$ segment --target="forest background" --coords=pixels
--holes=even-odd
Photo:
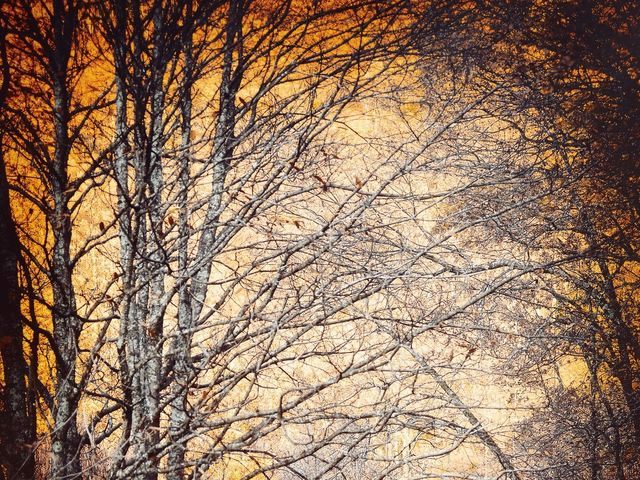
[[[0,479],[173,479],[637,479],[640,442],[639,217],[640,3],[617,0],[433,0],[422,2],[407,0],[104,0],[1,0],[0,5],[0,283]]]

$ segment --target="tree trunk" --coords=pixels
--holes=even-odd
[[[241,51],[242,35],[243,1],[231,2],[226,29],[225,46],[220,92],[220,106],[216,129],[216,137],[212,161],[213,165],[212,191],[208,205],[201,235],[198,246],[196,264],[201,266],[196,272],[191,282],[192,308],[192,321],[196,324],[203,308],[213,261],[211,254],[216,239],[217,225],[221,214],[222,202],[226,178],[235,145],[234,133],[236,121],[236,98],[240,85],[240,67],[234,68],[236,49]]]
[[[23,349],[24,343],[21,313],[18,271],[18,264],[20,253],[20,247],[11,211],[8,183],[2,142],[0,138],[0,306],[0,332],[0,353],[2,361],[4,385],[3,396],[3,409],[0,416],[3,426],[0,430],[0,449],[3,468],[8,479],[24,480],[34,478],[35,465],[33,451],[35,439],[35,422],[33,405],[31,405],[27,382],[27,367],[25,362]]]
[[[173,347],[175,360],[174,365],[174,377],[170,421],[170,434],[175,441],[169,453],[168,462],[169,471],[167,480],[182,480],[184,476],[184,467],[186,446],[181,439],[188,425],[188,412],[186,411],[188,388],[191,379],[190,356],[192,331],[190,294],[185,281],[180,287],[178,293],[178,322],[176,336]],[[179,174],[179,193],[177,198],[179,207],[178,232],[179,236],[178,269],[181,278],[187,275],[188,261],[189,227],[188,223],[189,215],[188,195],[190,170],[192,101],[191,92],[193,84],[193,65],[192,30],[185,28],[183,44],[184,70],[184,83],[180,104],[182,125],[181,126],[181,160]],[[192,20],[192,2],[188,0],[185,6],[188,25]]]
[[[77,314],[70,249],[72,237],[71,211],[68,204],[73,192],[69,185],[68,172],[71,143],[69,132],[70,113],[67,74],[77,17],[75,6],[56,1],[53,8],[52,31],[55,48],[50,55],[49,59],[53,88],[53,117],[55,141],[54,159],[49,172],[51,186],[52,210],[47,213],[54,239],[50,274],[53,293],[53,335],[57,351],[56,360],[56,380],[54,418],[54,429],[52,435],[52,450],[51,477],[69,479],[82,477],[80,458],[81,441],[77,429],[77,413],[80,395],[76,381],[76,363],[78,356],[78,341],[82,325]]]
[[[20,244],[12,214],[7,173],[4,156],[4,141],[0,133],[0,306],[0,331],[3,332],[0,338],[0,357],[2,361],[4,388],[2,394],[3,407],[0,416],[4,428],[0,429],[0,475],[5,474],[8,479],[25,480],[35,478],[35,464],[33,452],[35,438],[35,410],[26,379],[28,374],[23,349],[24,343],[21,312],[18,266],[20,255]],[[5,106],[5,101],[10,82],[10,72],[6,44],[6,30],[4,24],[0,24],[0,59],[2,63],[2,82],[0,86],[0,109]],[[0,0],[0,8],[4,2]]]
[[[70,247],[72,235],[71,216],[68,206],[68,190],[67,171],[69,154],[66,121],[66,100],[64,90],[56,89],[55,96],[57,118],[56,127],[57,150],[52,178],[52,192],[54,207],[50,217],[50,221],[54,237],[51,277],[53,292],[53,320],[55,345],[58,352],[56,365],[57,369],[56,404],[54,415],[55,426],[52,437],[52,478],[81,478],[80,451],[80,438],[77,431],[76,419],[79,400],[79,393],[76,382],[76,362],[78,354],[78,343],[81,327],[80,321],[77,315],[74,289],[72,281],[72,267],[70,259]]]

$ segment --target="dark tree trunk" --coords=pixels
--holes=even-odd
[[[0,330],[0,350],[2,362],[4,383],[2,400],[3,404],[0,418],[3,426],[0,430],[0,458],[7,478],[18,480],[34,478],[34,468],[33,444],[35,440],[35,422],[27,382],[27,368],[23,351],[24,341],[21,317],[18,266],[20,246],[12,216],[8,188],[8,183],[2,148],[0,143]]]
[[[9,192],[9,186],[4,156],[4,143],[0,135],[0,357],[2,361],[2,375],[4,382],[2,394],[2,409],[0,413],[0,421],[4,427],[0,429],[0,474],[12,479],[23,480],[35,478],[35,466],[33,447],[35,440],[35,418],[33,401],[26,378],[28,372],[23,349],[24,343],[21,312],[18,265],[20,254],[20,246],[12,213]],[[0,55],[2,63],[2,82],[0,92],[0,109],[4,106],[10,75],[5,39],[5,29],[3,23],[0,27]]]
[[[80,458],[81,441],[77,429],[77,413],[80,395],[76,379],[76,363],[78,355],[78,341],[81,329],[81,323],[77,313],[71,257],[72,224],[69,204],[73,191],[69,184],[68,172],[71,149],[71,139],[69,135],[70,111],[70,102],[68,86],[68,69],[77,20],[76,5],[55,1],[52,19],[54,48],[49,54],[48,62],[53,86],[53,117],[55,141],[55,150],[50,172],[52,208],[48,216],[54,238],[50,275],[53,293],[53,336],[58,353],[56,365],[57,374],[55,391],[54,426],[52,437],[52,466],[51,477],[69,479],[82,477]]]

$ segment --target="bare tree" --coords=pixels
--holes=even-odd
[[[29,295],[31,321],[27,324],[32,335],[31,369],[37,375],[37,360],[41,353],[37,340],[42,334],[47,341],[55,377],[39,383],[33,378],[31,388],[38,388],[49,410],[43,416],[51,425],[52,476],[69,478],[81,474],[80,455],[82,440],[77,428],[77,409],[84,386],[77,368],[80,355],[79,339],[85,320],[80,311],[78,296],[74,284],[74,275],[78,262],[86,252],[83,247],[76,248],[73,243],[74,219],[78,214],[82,201],[99,182],[104,152],[87,135],[94,127],[95,113],[108,102],[100,89],[84,89],[78,82],[92,60],[89,50],[78,48],[79,43],[85,40],[86,12],[83,3],[55,1],[50,5],[19,2],[6,9],[5,26],[6,37],[5,73],[11,72],[11,81],[3,110],[4,154],[12,166],[16,181],[10,180],[9,186],[20,198],[20,204],[27,213],[27,222],[18,226],[28,264],[22,271],[27,283],[32,271],[45,283],[37,289],[31,285]],[[51,323],[37,312],[37,304],[47,307]],[[20,448],[35,448],[25,441]]]
[[[496,57],[513,65],[503,72],[518,84],[521,106],[528,109],[538,125],[530,139],[548,151],[547,175],[557,188],[551,208],[541,207],[547,251],[573,260],[554,272],[557,276],[546,279],[547,289],[554,298],[552,319],[545,326],[537,325],[538,332],[546,332],[552,356],[568,355],[581,357],[586,371],[579,386],[557,388],[555,405],[570,410],[568,398],[573,399],[577,414],[573,432],[582,431],[581,478],[633,478],[637,473],[632,459],[638,443],[638,337],[635,295],[637,291],[637,136],[629,121],[638,107],[638,83],[629,73],[638,62],[638,52],[632,46],[638,27],[638,5],[614,1],[558,2],[549,11],[532,2],[523,1],[507,5],[486,5],[492,12],[489,21],[502,35]],[[559,414],[559,432],[569,423]],[[566,454],[572,461],[577,459],[570,444]]]
[[[356,1],[312,2],[114,0],[100,3],[62,2],[16,5],[7,20],[14,30],[7,38],[18,83],[2,114],[11,156],[36,180],[11,187],[40,212],[46,229],[42,237],[21,224],[30,266],[44,286],[30,296],[49,313],[33,320],[55,364],[55,382],[42,381],[40,396],[48,408],[40,416],[50,421],[52,478],[427,478],[488,476],[517,479],[525,462],[515,456],[513,424],[504,427],[484,411],[500,411],[501,404],[485,404],[469,392],[501,379],[507,392],[513,382],[490,356],[490,340],[512,323],[508,301],[532,292],[536,276],[565,264],[566,257],[546,256],[527,243],[535,236],[539,209],[555,191],[547,175],[544,152],[532,149],[525,117],[499,100],[518,93],[471,61],[464,34],[481,16],[455,2]],[[477,465],[460,460],[467,452],[480,459]]]

